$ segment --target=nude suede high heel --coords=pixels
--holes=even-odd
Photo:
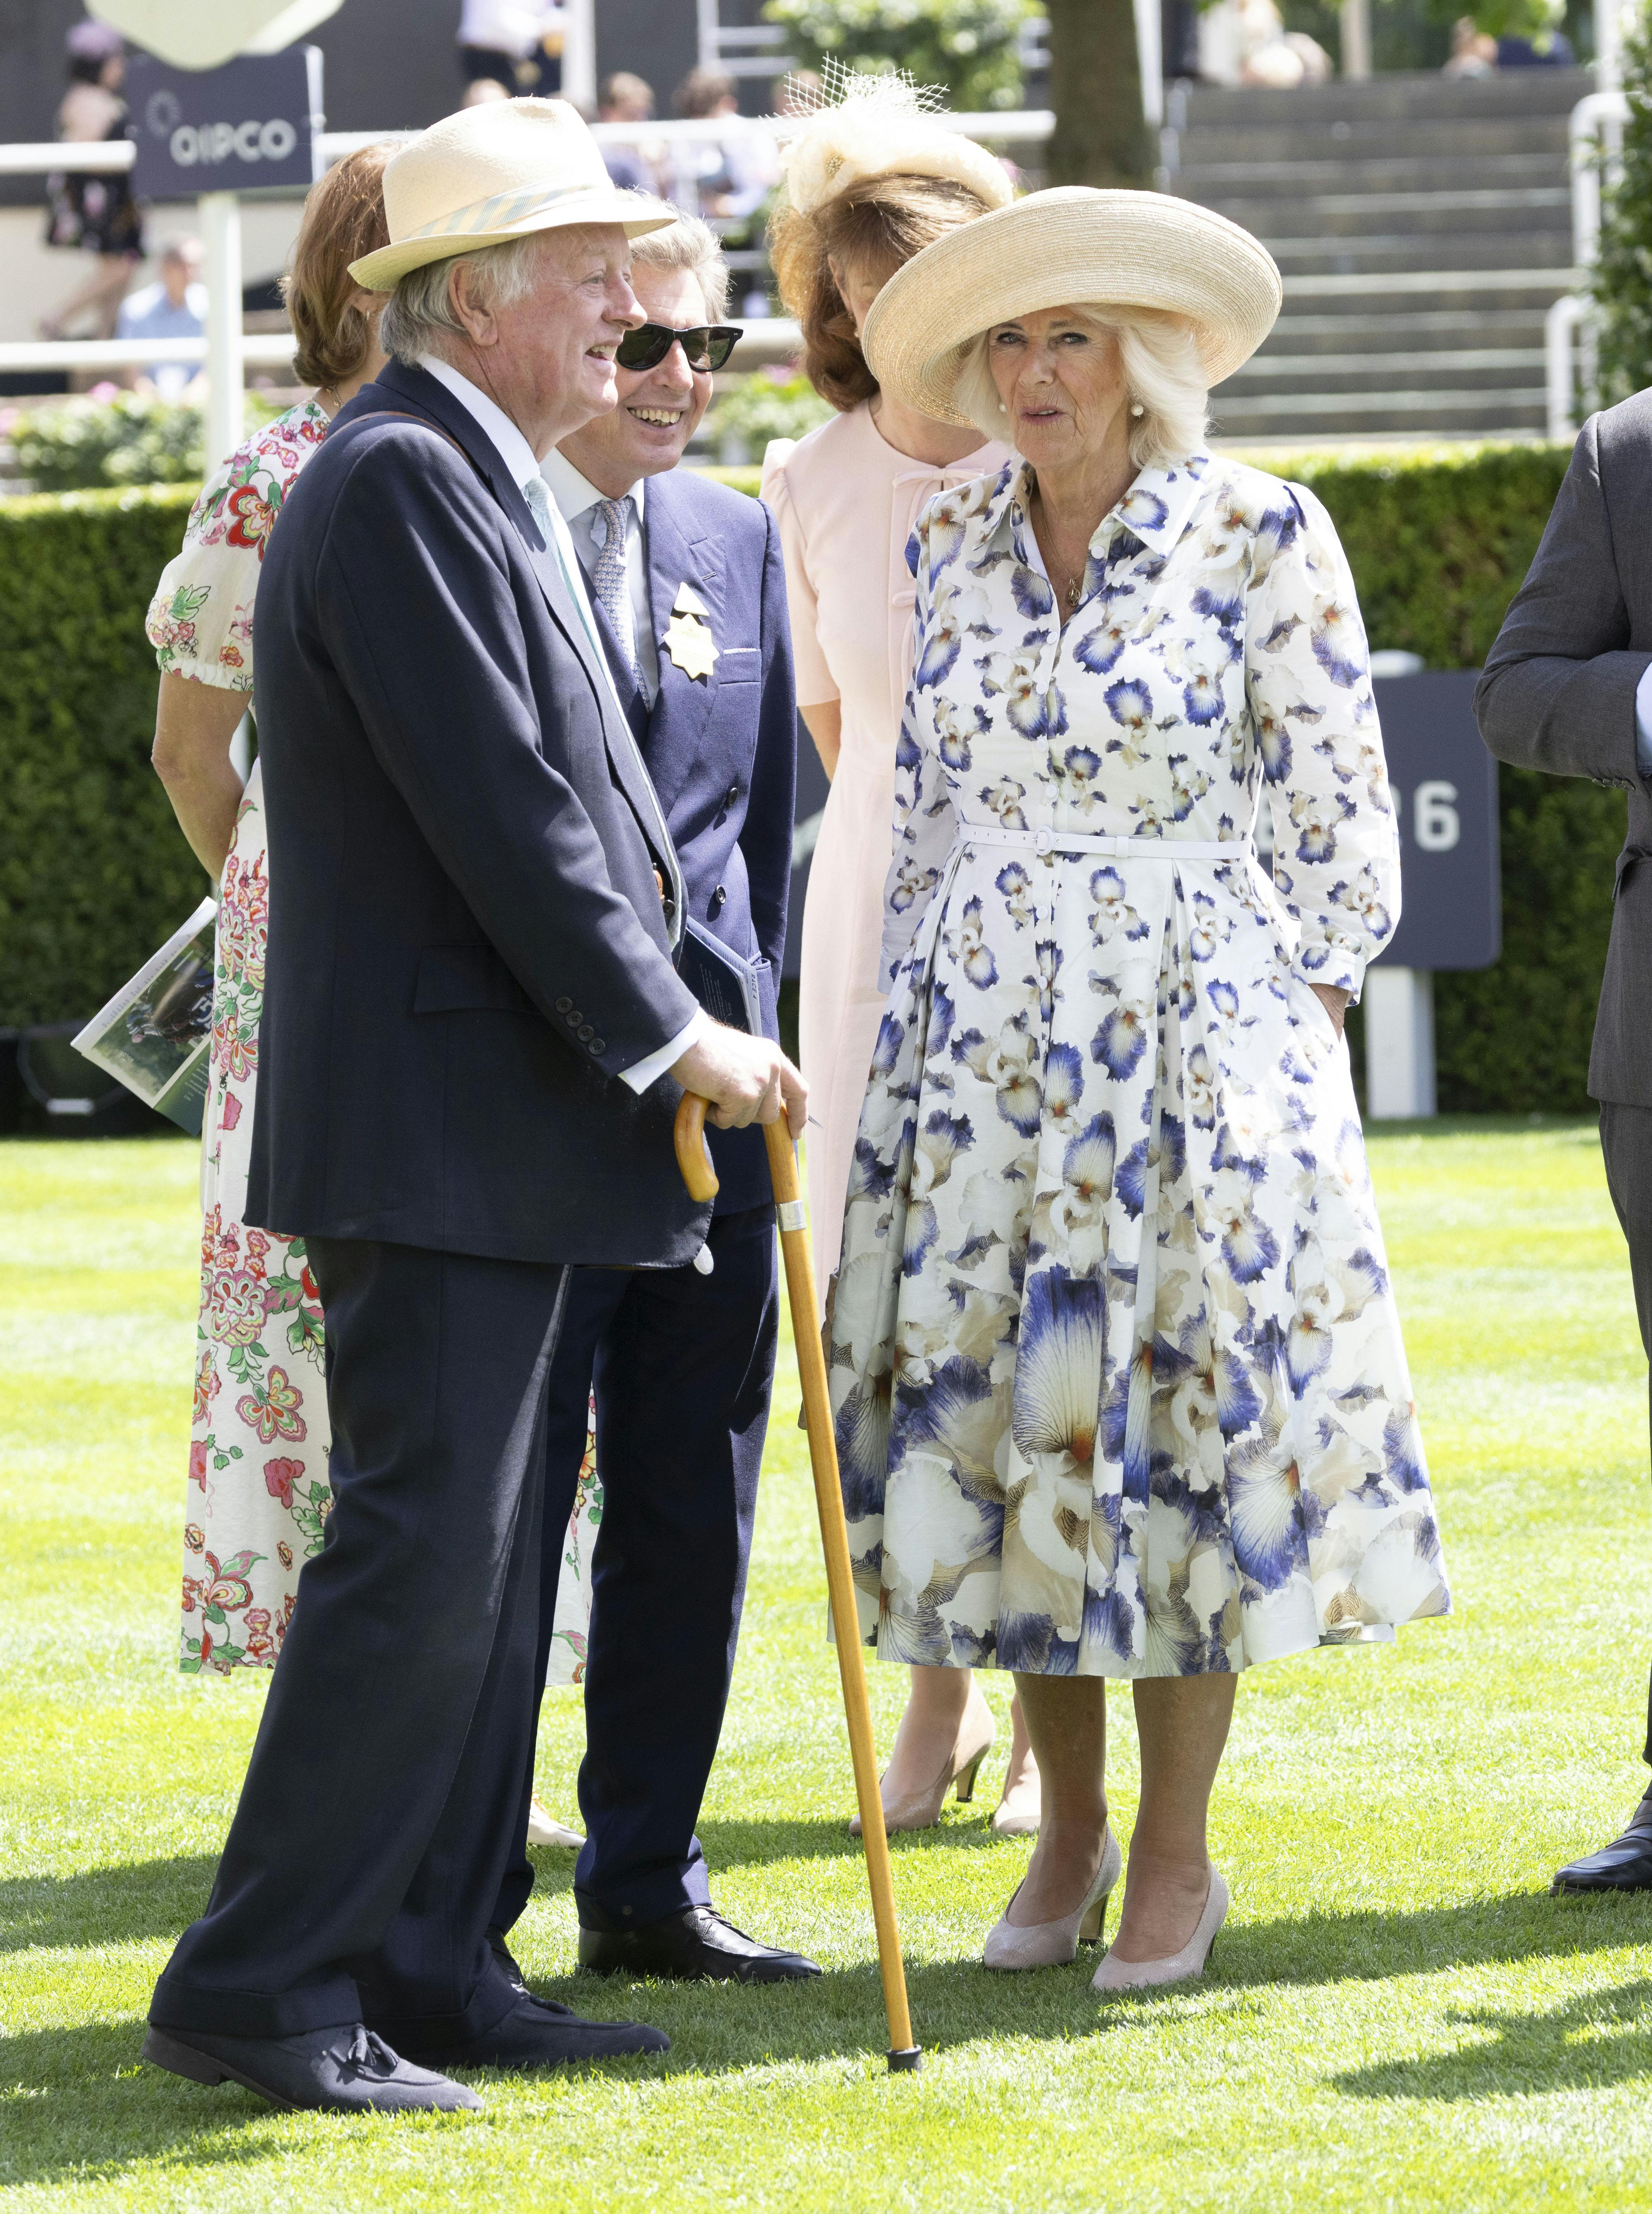
[[[1202,1977],[1231,1904],[1231,1894],[1223,1876],[1213,1865],[1205,1906],[1187,1943],[1174,1955],[1145,1961],[1126,1961],[1117,1959],[1111,1948],[1092,1978],[1092,1987],[1102,1993],[1166,1985]]]
[[[982,1962],[991,1970],[1018,1971],[1068,1963],[1074,1960],[1080,1942],[1098,1942],[1104,1926],[1107,1902],[1122,1871],[1122,1854],[1109,1825],[1104,1828],[1101,1861],[1095,1879],[1080,1905],[1070,1915],[1037,1924],[1017,1926],[1008,1921],[1008,1907],[986,1938]],[[1020,1885],[1008,1904],[1013,1906]]]
[[[955,1786],[958,1803],[970,1803],[979,1768],[993,1746],[996,1728],[984,1700],[973,1700],[965,1713],[953,1751],[933,1784],[925,1790],[896,1801],[884,1798],[885,1829],[888,1833],[927,1828],[937,1824],[948,1789]],[[863,1833],[858,1812],[850,1820],[847,1834],[856,1838]]]

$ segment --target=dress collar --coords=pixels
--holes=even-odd
[[[1103,562],[1119,534],[1128,532],[1145,548],[1162,557],[1169,553],[1183,533],[1209,466],[1209,456],[1202,453],[1172,465],[1143,468],[1122,498],[1102,519],[1089,544],[1092,560]],[[1022,566],[1033,566],[1027,554],[1032,540],[1027,507],[1036,482],[1030,463],[1006,468],[987,500],[981,527],[983,547],[1005,530]]]

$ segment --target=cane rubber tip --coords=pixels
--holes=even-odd
[[[921,2070],[922,2064],[922,2052],[920,2047],[915,2046],[909,2048],[890,2049],[886,2056],[890,2072],[916,2072]]]

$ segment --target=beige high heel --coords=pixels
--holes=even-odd
[[[1079,1944],[1098,1942],[1104,1930],[1108,1900],[1122,1871],[1122,1854],[1109,1825],[1104,1826],[1101,1860],[1094,1881],[1080,1904],[1070,1915],[1034,1925],[1017,1926],[1009,1922],[1008,1912],[1022,1886],[1018,1886],[1002,1917],[989,1932],[983,1948],[983,1964],[991,1970],[1016,1971],[1068,1963],[1075,1958]]]
[[[1111,1948],[1092,1978],[1092,1987],[1102,1993],[1166,1985],[1202,1977],[1231,1905],[1231,1894],[1223,1876],[1213,1865],[1205,1905],[1189,1941],[1176,1954],[1147,1961],[1118,1960]]]
[[[528,1844],[578,1850],[585,1843],[584,1836],[552,1815],[535,1792],[530,1798],[526,1834]]]
[[[1007,1783],[991,1819],[991,1832],[997,1838],[1037,1835],[1041,1821],[1041,1780],[1035,1761],[1030,1761],[1021,1778],[1013,1785]]]
[[[995,1727],[984,1699],[975,1699],[967,1709],[953,1749],[935,1783],[924,1791],[895,1801],[883,1796],[886,1833],[932,1827],[938,1822],[948,1789],[956,1785],[956,1799],[960,1805],[971,1802],[977,1773],[994,1740]],[[858,1838],[863,1832],[858,1812],[848,1824],[848,1835]]]

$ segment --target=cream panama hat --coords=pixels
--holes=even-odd
[[[382,189],[390,244],[350,265],[350,275],[365,290],[387,292],[415,267],[553,228],[582,223],[621,225],[631,237],[665,227],[676,220],[675,210],[646,195],[619,190],[611,183],[595,141],[574,107],[560,99],[522,98],[480,104],[443,119],[406,145],[384,167]]]
[[[1209,385],[1216,385],[1248,359],[1269,333],[1279,312],[1283,291],[1278,268],[1263,245],[1238,224],[1194,203],[1154,192],[1065,187],[1038,192],[957,229],[920,252],[887,282],[874,302],[861,337],[867,361],[883,388],[933,418],[963,425],[970,421],[952,397],[968,342],[996,325],[1038,310],[1082,304],[1149,309],[1184,319],[1193,333]]]

